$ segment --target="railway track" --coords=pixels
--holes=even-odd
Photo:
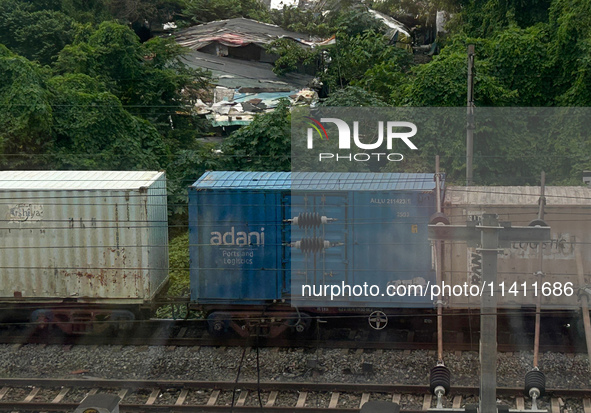
[[[121,399],[120,412],[223,412],[236,411],[249,412],[260,411],[262,405],[265,412],[355,412],[369,400],[386,400],[399,403],[403,412],[423,412],[436,405],[436,400],[429,392],[429,385],[421,385],[290,382],[217,382],[150,380],[56,379],[0,379],[0,411],[21,411],[50,412],[73,411],[88,394],[105,393],[117,394]],[[550,413],[559,413],[566,409],[574,413],[587,413],[591,407],[591,389],[547,389],[547,395],[539,401],[539,408],[547,408]],[[444,407],[458,408],[477,401],[478,386],[456,386],[451,389],[450,396],[444,400]],[[498,398],[511,409],[528,408],[528,401],[523,396],[523,388],[512,388],[506,387],[497,389]]]

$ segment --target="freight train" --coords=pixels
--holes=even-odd
[[[479,281],[479,250],[460,242],[445,242],[439,246],[428,238],[428,226],[434,219],[455,224],[475,223],[484,213],[494,213],[515,225],[527,225],[538,216],[539,202],[545,203],[545,221],[551,228],[551,241],[543,244],[541,260],[537,243],[512,243],[499,253],[499,282],[532,284],[572,282],[574,294],[540,296],[542,307],[578,309],[578,294],[584,294],[591,257],[588,226],[591,203],[591,189],[580,187],[547,187],[543,198],[538,187],[475,187],[439,186],[444,211],[436,213],[437,189],[433,174],[240,172],[207,172],[188,188],[191,307],[205,312],[212,334],[262,334],[273,336],[288,332],[305,333],[317,318],[346,315],[365,316],[375,328],[383,328],[392,315],[432,314],[435,299],[429,294],[383,294],[410,290],[410,286],[427,290],[437,283],[477,285]],[[149,316],[159,293],[165,289],[168,271],[166,181],[163,172],[55,171],[0,171],[0,192],[5,209],[1,239],[0,308],[4,319],[23,313],[41,325],[57,325],[68,334],[100,330],[102,324],[127,326],[137,318]],[[523,308],[536,304],[535,295],[517,297],[508,293],[498,299],[500,307]],[[479,298],[461,295],[447,297],[442,304],[452,308],[475,308]],[[339,286],[345,293],[328,296],[326,287]],[[381,289],[360,291],[364,284]],[[441,280],[436,278],[438,264]]]

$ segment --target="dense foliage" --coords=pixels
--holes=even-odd
[[[256,117],[253,122],[235,132],[226,139],[217,155],[219,156],[218,167],[223,170],[278,171],[291,170],[290,159],[291,146],[290,133],[290,116],[289,103],[283,99],[273,112]]]
[[[382,105],[420,107],[460,107],[466,105],[467,85],[466,51],[468,44],[475,44],[475,106],[480,107],[506,107],[589,106],[591,102],[591,33],[589,27],[590,3],[586,1],[544,0],[495,1],[491,0],[470,0],[419,2],[406,2],[402,0],[386,0],[375,3],[374,7],[403,21],[413,15],[426,25],[433,24],[429,19],[437,9],[444,8],[454,13],[446,35],[436,40],[441,51],[427,63],[412,61],[409,53],[389,44],[384,30],[369,27],[360,33],[348,34],[335,25],[331,27],[337,38],[337,43],[314,51],[318,64],[318,76],[330,92],[323,105],[348,106]],[[539,136],[531,141],[525,138],[509,140],[501,145],[487,142],[485,130],[479,136],[477,130],[474,163],[477,182],[484,184],[536,184],[541,169],[552,170],[548,182],[579,184],[582,170],[591,168],[591,152],[573,149],[587,147],[585,134],[573,133],[566,144],[549,135]],[[397,168],[407,171],[428,171],[435,154],[441,155],[450,180],[461,182],[464,174],[464,137],[441,145],[426,144],[421,152],[424,159],[414,159]],[[275,70],[279,73],[297,69],[299,61],[312,62],[311,52],[298,50],[284,43],[275,50],[282,55]],[[295,13],[301,26],[302,13]]]
[[[0,73],[4,79],[0,86],[0,139],[2,168],[39,169],[164,169],[169,171],[172,212],[183,210],[187,182],[206,166],[201,154],[211,149],[197,141],[207,124],[190,111],[201,90],[208,85],[208,73],[190,69],[180,60],[184,52],[171,38],[156,37],[143,43],[130,27],[114,21],[105,21],[99,24],[77,22],[62,11],[63,3],[38,11],[28,2],[7,1],[0,4],[0,42]],[[6,30],[7,26],[17,26],[17,30]],[[188,159],[196,164],[187,167]]]
[[[315,74],[322,86],[323,106],[465,106],[466,94],[466,46],[473,43],[476,48],[475,71],[475,102],[477,106],[589,106],[591,102],[591,5],[584,0],[435,0],[428,2],[389,0],[374,3],[373,7],[419,29],[434,25],[434,13],[442,8],[454,13],[445,36],[437,39],[439,53],[432,58],[417,60],[407,49],[397,46],[384,24],[367,12],[367,7],[354,0],[321,2],[323,10],[288,8],[269,11],[257,0],[45,0],[1,0],[0,5],[0,130],[2,168],[138,169],[166,169],[169,179],[171,212],[181,212],[185,201],[184,188],[206,169],[290,170],[290,119],[288,106],[283,102],[274,112],[258,116],[252,124],[229,135],[221,145],[200,142],[207,133],[207,121],[191,112],[192,105],[202,96],[210,80],[207,73],[189,69],[182,60],[183,50],[170,38],[155,36],[150,32],[173,20],[180,26],[240,16],[278,24],[286,29],[327,38],[334,35],[336,43],[312,49],[302,47],[287,39],[279,39],[268,48],[279,55],[274,69],[279,75],[304,70]],[[511,141],[498,148],[476,140],[475,176],[484,184],[535,184],[541,164],[547,164],[548,182],[578,183],[580,170],[591,166],[585,135],[573,132],[567,142],[555,142],[549,135],[533,141]],[[424,159],[414,159],[402,167],[408,171],[429,169],[435,154],[441,155],[450,180],[463,177],[463,140],[425,146]],[[528,145],[535,145],[535,151],[528,151]]]
[[[229,18],[243,17],[266,22],[270,22],[270,16],[267,8],[258,0],[189,0],[186,2],[185,15],[191,16],[192,23],[203,23],[216,20],[231,19]]]

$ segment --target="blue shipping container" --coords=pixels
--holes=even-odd
[[[202,304],[266,304],[283,298],[298,306],[381,306],[431,306],[430,297],[417,297],[348,295],[331,299],[324,296],[302,297],[302,285],[314,286],[318,292],[324,285],[377,285],[383,293],[389,285],[434,283],[435,277],[431,244],[427,238],[427,225],[430,217],[435,211],[435,184],[432,174],[356,173],[299,173],[292,183],[292,174],[287,172],[208,172],[189,188],[189,215],[192,300]],[[292,220],[298,216],[298,224]]]

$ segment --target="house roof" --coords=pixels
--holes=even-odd
[[[304,34],[288,31],[283,29],[278,26],[261,22],[243,17],[226,20],[215,21],[191,27],[177,32],[175,36],[177,43],[185,47],[188,47],[194,50],[198,50],[213,42],[218,42],[229,47],[238,47],[245,46],[252,43],[260,45],[267,44],[279,38],[290,38],[296,41],[302,42],[310,42],[310,36]]]
[[[404,24],[389,16],[372,9],[368,9],[368,12],[381,21],[390,29],[397,31],[402,33],[409,38],[411,38],[410,31]]]
[[[272,65],[268,63],[241,60],[228,57],[221,57],[196,51],[192,51],[184,56],[184,60],[189,67],[206,69],[211,71],[215,79],[213,83],[229,88],[237,88],[241,87],[256,88],[260,88],[289,91],[298,90],[304,88],[313,78],[312,76],[295,73],[289,73],[279,78],[272,70]]]

